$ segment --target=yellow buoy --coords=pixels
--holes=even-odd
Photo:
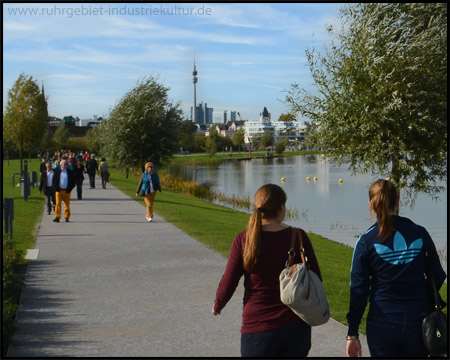
[[[339,180],[339,183],[343,183],[343,179],[341,177]]]
[[[283,176],[281,179],[281,182],[285,182],[285,178]]]
[[[319,179],[316,177],[314,177],[314,181],[317,181]]]
[[[310,177],[309,176],[305,179],[308,181],[310,181]]]

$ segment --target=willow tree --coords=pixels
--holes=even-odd
[[[48,118],[47,104],[44,94],[40,92],[39,86],[33,78],[22,73],[8,92],[8,98],[3,121],[3,135],[6,141],[12,144],[19,151],[20,165],[21,173],[23,169],[23,151],[26,150],[30,151],[38,148],[42,138],[47,130]]]
[[[137,86],[125,95],[112,110],[108,118],[103,120],[97,133],[100,138],[102,153],[111,157],[124,167],[140,167],[143,172],[145,163],[149,161],[153,162],[156,167],[160,166],[170,158],[178,150],[179,130],[181,122],[181,111],[178,104],[173,104],[168,101],[167,93],[169,89],[161,84],[152,76],[138,81]]]
[[[434,195],[445,188],[437,184],[447,178],[447,3],[362,3],[344,6],[340,12],[342,28],[336,31],[331,27],[327,29],[331,36],[331,45],[325,45],[323,54],[313,49],[306,52],[315,87],[314,91],[307,91],[295,82],[287,92],[286,101],[295,113],[299,113],[310,120],[310,139],[315,146],[329,149],[329,155],[339,163],[349,161],[351,170],[356,173],[376,173],[390,177],[397,186],[405,190],[406,196],[413,206],[418,192],[424,192]]]

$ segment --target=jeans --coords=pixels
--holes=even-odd
[[[241,357],[306,357],[311,347],[311,327],[302,321],[275,329],[260,332],[245,334],[241,334]]]
[[[427,357],[427,352],[423,343],[422,330],[422,323],[424,316],[419,314],[411,313],[369,314],[366,327],[367,339],[370,353],[372,357]]]
[[[89,176],[90,186],[91,188],[95,188],[95,173],[93,174],[88,174]]]
[[[76,180],[77,192],[77,196],[78,200],[81,200],[82,198],[82,189],[83,181],[85,181],[81,178],[77,178]]]

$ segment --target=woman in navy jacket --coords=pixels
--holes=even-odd
[[[398,216],[399,198],[396,188],[390,181],[380,179],[369,187],[369,207],[372,215],[376,215],[377,222],[360,237],[355,246],[352,263],[350,291],[350,304],[347,318],[349,325],[347,340],[347,356],[362,356],[361,345],[358,338],[358,328],[368,300],[370,301],[366,332],[369,350],[372,357],[425,357],[427,353],[422,341],[422,320],[429,311],[431,306],[427,290],[426,274],[428,278],[430,265],[439,289],[447,276],[442,268],[434,243],[426,229],[403,217]]]

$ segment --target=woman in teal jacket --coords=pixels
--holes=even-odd
[[[136,198],[140,195],[144,197],[144,202],[145,200],[147,210],[146,213],[146,219],[149,223],[153,221],[153,205],[156,195],[156,190],[162,191],[158,175],[154,170],[153,163],[149,162],[145,164],[145,170],[142,175],[136,192]]]

